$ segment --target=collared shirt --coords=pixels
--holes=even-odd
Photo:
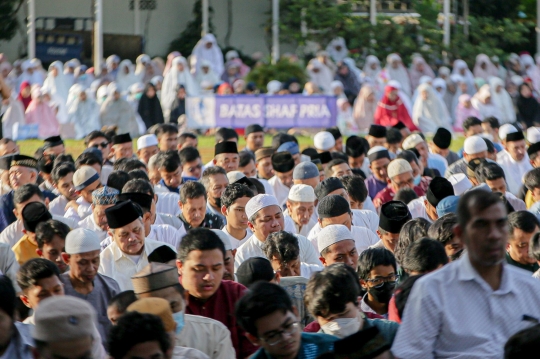
[[[509,264],[522,269],[533,273],[540,269],[540,265],[536,262],[532,264],[523,264],[516,261],[509,255],[511,254],[507,252],[506,255],[506,262]]]
[[[508,187],[508,191],[514,194],[514,195],[518,195],[522,184],[522,179],[526,173],[533,169],[527,154],[525,156],[521,161],[515,161],[510,154],[505,150],[497,154],[497,162],[503,169],[505,173],[506,180]]]
[[[252,257],[266,257],[263,250],[264,242],[258,239],[254,233],[247,241],[247,242],[240,246],[237,251],[235,257],[235,272],[242,262]],[[300,251],[299,260],[308,264],[321,265],[319,255],[306,237],[297,234],[293,234],[298,240]]]
[[[98,273],[95,277],[93,284],[94,288],[91,292],[85,295],[76,291],[71,282],[70,277],[70,273],[69,271],[60,275],[60,279],[64,286],[65,295],[73,296],[87,301],[96,310],[97,316],[97,326],[103,343],[105,346],[111,324],[107,316],[107,309],[110,299],[121,292],[118,283],[113,279]]]
[[[178,249],[181,242],[182,238],[186,233],[183,227],[179,231],[172,226],[165,224],[153,224],[150,228],[150,233],[145,238],[165,243],[166,243],[172,246],[176,249]]]
[[[251,237],[253,233],[252,232],[248,227],[246,230],[246,234],[244,238],[240,240],[237,239],[231,235],[228,231],[226,226],[225,225],[222,229],[222,230],[229,238],[232,248],[232,250],[236,250],[238,248],[243,244]]]
[[[158,224],[166,224],[172,226],[183,233],[185,233],[185,229],[182,222],[175,216],[169,214],[161,213],[156,213],[155,219],[153,224],[157,225]]]
[[[273,188],[274,194],[274,195],[277,199],[281,207],[285,204],[289,194],[290,188],[283,184],[280,179],[276,176],[274,176],[268,180],[269,185]]]
[[[148,256],[157,248],[164,245],[168,246],[176,252],[176,249],[165,243],[152,240],[145,240],[144,248],[137,263],[128,255],[121,251],[117,244],[114,241],[101,252],[100,259],[99,273],[115,279],[122,291],[128,290],[132,290],[133,286],[131,281],[131,277],[148,265]]]
[[[484,280],[473,267],[467,254],[461,258],[445,266],[441,269],[426,275],[416,282],[410,294],[402,319],[402,323],[392,347],[393,354],[399,358],[468,358],[499,359],[503,357],[503,349],[506,342],[512,335],[523,329],[531,327],[535,324],[523,319],[526,315],[540,320],[540,282],[530,276],[530,273],[503,263],[500,287],[494,291]]]
[[[386,188],[381,191],[376,195],[375,200],[379,199],[381,202],[381,206],[386,203],[393,200],[394,197],[396,193],[393,188],[389,185]],[[413,189],[415,193],[419,196],[421,196],[425,195],[425,191],[422,190],[419,186],[415,186]]]
[[[52,215],[64,216],[66,212],[66,205],[67,205],[69,201],[65,196],[61,195],[60,195],[50,202],[48,207],[49,211]]]
[[[209,213],[210,213],[219,217],[222,219],[224,226],[227,223],[226,218],[221,212],[217,210],[210,204],[208,200],[207,199],[206,212]]]
[[[284,213],[283,211],[283,216],[286,217],[291,218],[289,219],[293,220],[295,232],[294,233],[302,235],[306,237],[310,234],[309,233],[316,223],[318,222],[311,217],[308,223],[309,224],[303,225],[300,229],[300,227],[294,220],[290,215],[288,209],[285,209]]]
[[[180,199],[179,194],[172,192],[156,192],[158,199],[156,205],[156,213],[162,213],[171,215],[176,216],[181,213],[178,203]]]
[[[204,353],[212,359],[227,359],[234,358],[236,354],[231,341],[231,334],[227,327],[219,321],[209,318],[197,315],[185,314],[184,319],[185,326],[180,333],[176,334],[175,344],[183,347],[194,348]]]
[[[325,353],[332,351],[333,347],[335,341],[340,340],[337,337],[320,333],[307,333],[303,332],[301,335],[301,344],[296,358],[301,359],[314,359]],[[274,358],[261,347],[250,359],[270,359]]]
[[[24,227],[22,221],[17,219],[17,220],[9,225],[5,230],[0,233],[0,243],[5,243],[13,247],[24,235],[23,231]],[[74,220],[66,218],[62,216],[52,215],[53,219],[61,222],[67,225],[71,229],[78,228],[78,224]]]
[[[375,176],[371,175],[365,180],[365,184],[368,190],[368,193],[371,198],[375,198],[376,195],[382,190],[387,187],[388,183],[378,180]]]
[[[89,229],[95,232],[98,236],[101,242],[102,241],[108,237],[108,232],[101,229],[95,222],[94,217],[93,215],[89,215],[84,219],[78,222],[79,228],[82,228]]]
[[[505,191],[505,196],[508,202],[511,204],[515,211],[527,210],[527,207],[524,201],[518,198],[513,194],[511,192]]]
[[[11,280],[17,294],[21,290],[17,282],[17,274],[19,270],[19,264],[17,261],[14,253],[9,245],[4,243],[0,243],[0,274],[7,276]]]
[[[15,208],[13,200],[14,191],[13,190],[1,196],[0,197],[0,232],[2,231],[12,223],[17,220],[13,211]],[[57,197],[51,192],[46,190],[42,192],[44,197],[52,201]]]
[[[366,299],[368,295],[368,293],[365,293],[360,303],[360,309],[365,313],[371,313],[381,315],[384,319],[388,319],[388,313],[384,314],[379,314],[368,305],[370,304],[367,304]]]
[[[180,188],[182,186],[175,187],[171,187],[165,184],[164,180],[162,178],[155,187],[157,187],[157,188],[178,194],[179,194]]]
[[[217,216],[210,213],[206,213],[204,219],[202,223],[199,227],[204,228],[216,229],[220,229],[223,227],[223,223],[220,217]],[[183,223],[186,230],[188,230],[192,228],[191,223],[190,225],[181,213],[178,217]]]
[[[375,244],[379,241],[379,237],[374,233],[370,230],[364,227],[356,226],[352,225],[351,228],[352,239],[355,241],[355,246],[359,254],[361,253],[369,247]],[[318,248],[318,237],[320,230],[317,232],[313,231],[309,234],[308,238],[318,253],[320,253],[320,248]],[[320,225],[317,222],[317,224],[320,229]]]
[[[449,151],[448,155],[446,156],[445,157],[449,166],[451,165],[460,159],[460,155],[459,157],[458,154],[452,151]]]
[[[254,345],[250,343],[241,327],[238,325],[236,316],[233,315],[236,302],[242,297],[247,289],[242,285],[233,281],[223,280],[217,290],[209,299],[204,302],[190,295],[189,298],[189,303],[186,309],[186,314],[198,315],[214,319],[224,324],[230,330],[232,343],[236,353],[236,358],[245,358],[252,354],[257,349]]]
[[[30,259],[39,258],[38,254],[35,252],[38,248],[37,243],[33,243],[27,235],[24,235],[13,247],[12,249],[20,266]]]
[[[407,205],[411,214],[412,218],[423,218],[432,223],[433,221],[428,215],[426,211],[426,209],[424,201],[427,197],[423,196],[412,201]]]
[[[92,212],[91,203],[87,202],[83,197],[79,197],[76,201],[76,203],[80,205],[79,206],[77,210],[71,207],[67,210],[64,216],[66,218],[72,219],[78,222],[90,215],[92,214]]]

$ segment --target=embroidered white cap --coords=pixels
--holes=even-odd
[[[292,186],[289,192],[288,199],[292,201],[299,202],[315,202],[316,198],[314,190],[311,186],[303,184],[297,184]]]
[[[137,150],[153,146],[157,146],[158,145],[158,141],[157,137],[153,134],[147,134],[149,135],[144,135],[138,138],[137,143]]]
[[[278,201],[276,197],[266,194],[259,194],[252,198],[247,202],[245,210],[248,218],[249,219],[259,211],[264,208],[275,205],[281,208]]]
[[[345,240],[354,240],[351,231],[344,225],[339,225],[329,225],[325,227],[321,230],[317,236],[317,241],[318,251],[321,252],[326,248],[338,242]]]

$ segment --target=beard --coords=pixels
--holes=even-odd
[[[220,209],[222,205],[221,202],[221,198],[214,198],[215,206]]]

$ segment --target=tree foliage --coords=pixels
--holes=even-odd
[[[179,37],[172,41],[169,46],[169,52],[178,51],[186,58],[191,54],[193,49],[201,37],[202,27],[202,0],[197,0],[194,4],[192,12],[193,16],[192,20],[188,22],[185,29],[180,33]],[[214,27],[212,21],[212,16],[214,11],[212,7],[209,7],[209,23],[208,25],[210,33],[214,33]]]
[[[254,82],[259,89],[265,89],[269,81],[276,80],[281,82],[285,82],[295,77],[302,86],[303,86],[307,80],[307,76],[303,68],[296,63],[290,62],[287,58],[282,58],[275,64],[262,64],[252,69],[245,80],[249,82]]]
[[[17,17],[17,13],[23,1],[19,0],[0,0],[0,40],[8,41],[12,39],[15,35],[18,25]]]

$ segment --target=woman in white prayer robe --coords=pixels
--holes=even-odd
[[[92,97],[88,95],[89,90],[84,90],[82,86],[76,84],[71,88],[74,88],[72,92],[74,96],[76,96],[68,110],[68,121],[74,125],[76,139],[83,139],[89,132],[101,129],[100,116],[100,107]]]
[[[185,58],[181,56],[173,58],[170,69],[165,76],[163,81],[161,93],[161,103],[163,112],[166,122],[170,115],[172,105],[176,98],[179,85],[183,85],[187,96],[197,96],[199,93],[199,88],[195,80],[189,70],[187,62]]]
[[[433,88],[430,84],[423,84],[418,87],[419,95],[414,104],[412,120],[417,127],[424,133],[434,133],[441,127],[451,130],[451,121],[450,116],[442,99],[438,96]]]
[[[200,71],[202,60],[206,60],[210,62],[213,71],[219,76],[223,75],[224,69],[224,60],[222,52],[217,43],[216,37],[212,34],[206,34],[199,41],[194,48],[191,55],[196,57],[196,70],[197,74]]]

